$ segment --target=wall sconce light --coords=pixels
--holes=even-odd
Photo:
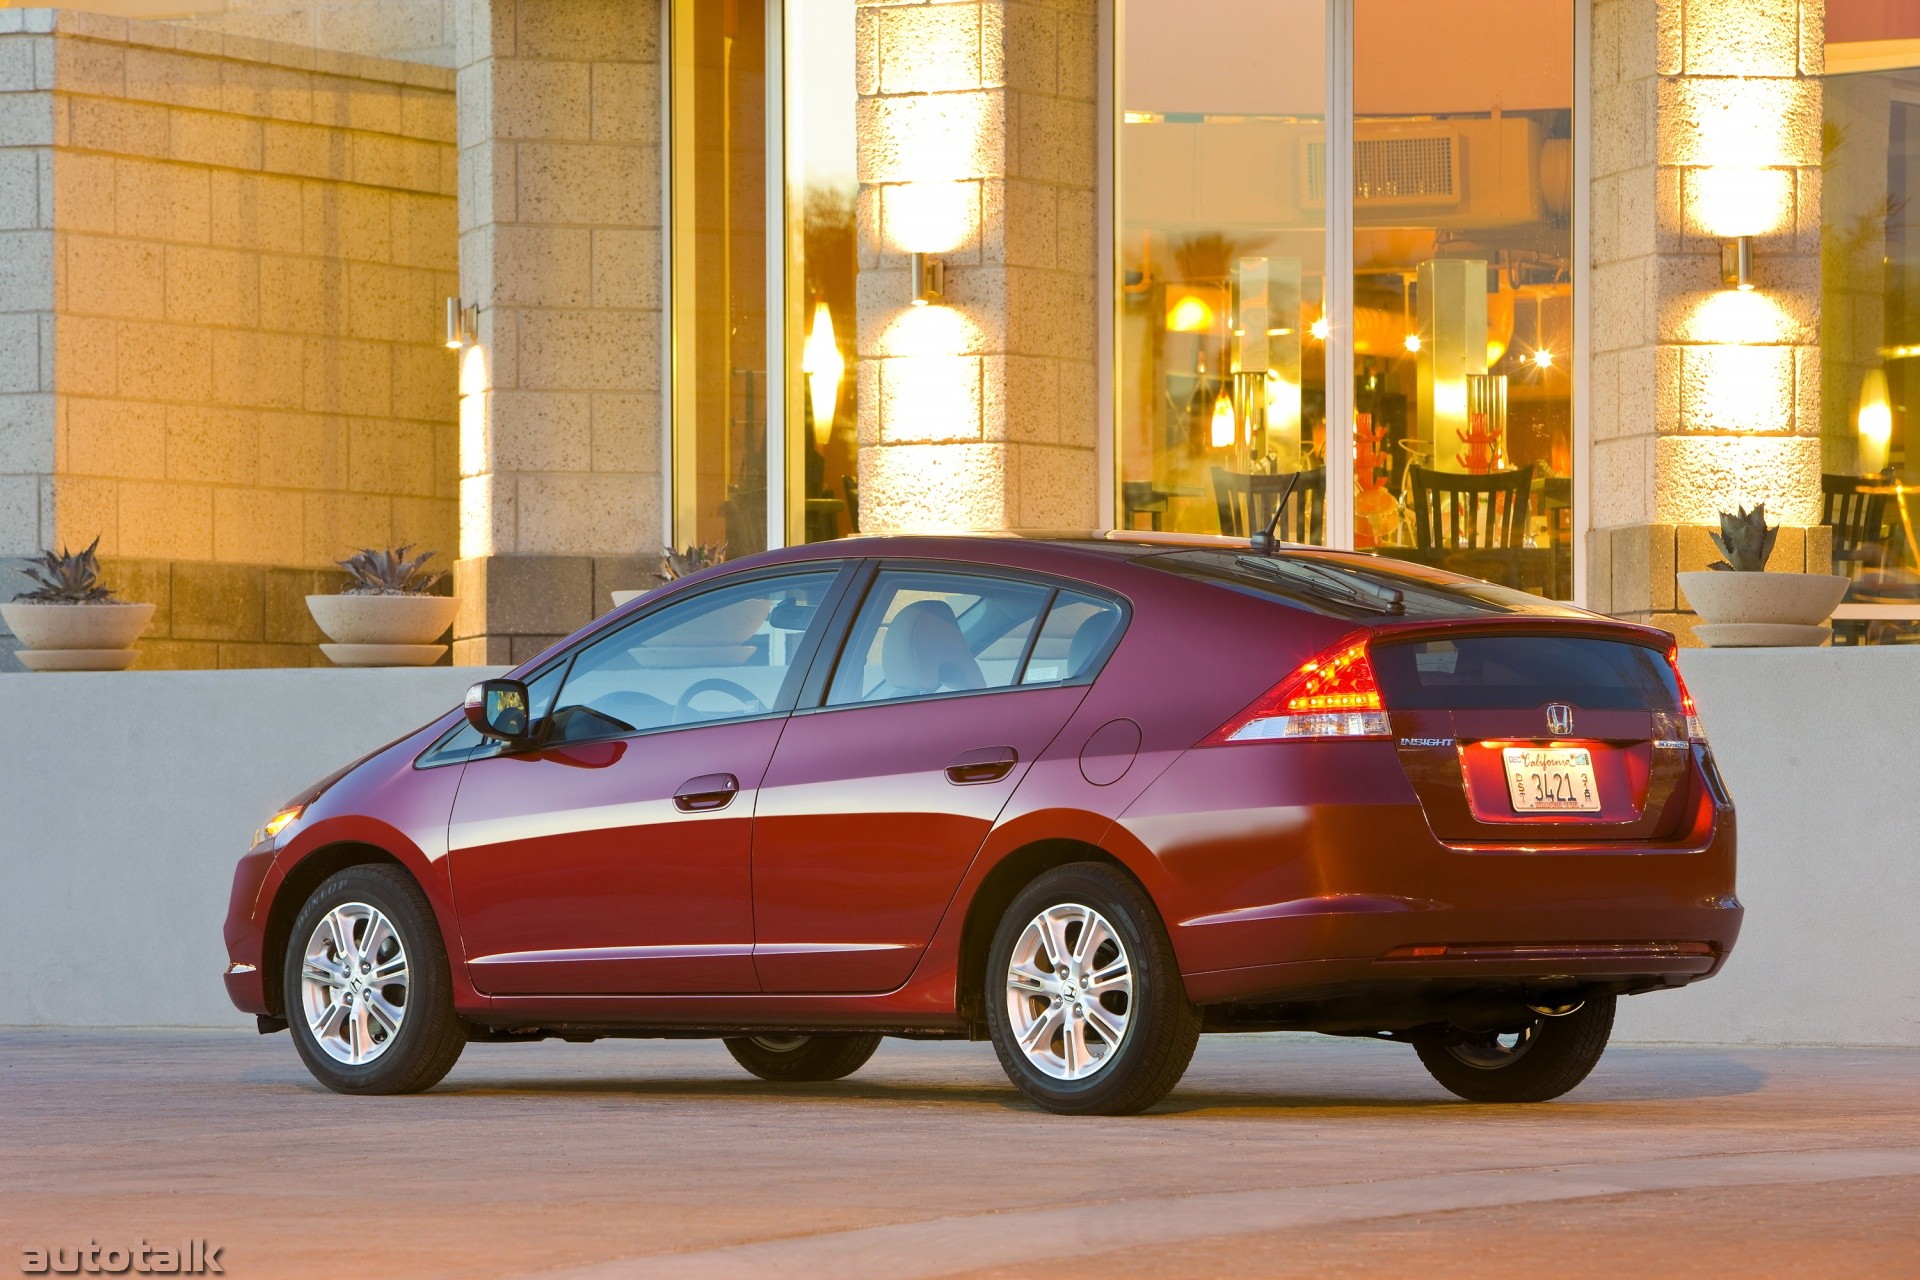
[[[1754,287],[1752,275],[1752,237],[1747,234],[1721,242],[1721,273],[1725,287],[1750,292]]]
[[[446,299],[444,346],[452,350],[458,350],[478,340],[478,303],[463,307],[460,298],[451,296]]]
[[[913,306],[925,306],[943,302],[944,277],[944,259],[921,252],[914,252],[910,255],[911,301]]]

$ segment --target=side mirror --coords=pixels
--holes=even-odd
[[[471,685],[465,697],[464,710],[468,722],[483,735],[513,744],[524,743],[531,737],[533,730],[530,695],[525,683],[510,679],[491,679]]]

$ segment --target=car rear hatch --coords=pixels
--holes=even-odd
[[[1657,841],[1678,836],[1689,819],[1693,768],[1683,693],[1660,634],[1594,620],[1590,623],[1531,624],[1518,620],[1446,628],[1386,626],[1373,631],[1368,647],[1400,759],[1436,836],[1450,843],[1568,843]]]

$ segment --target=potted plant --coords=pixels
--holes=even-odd
[[[1676,575],[1684,596],[1703,621],[1693,631],[1707,645],[1717,647],[1813,646],[1829,642],[1832,630],[1826,624],[1848,589],[1849,579],[1842,575],[1764,571],[1779,529],[1766,525],[1763,502],[1751,510],[1720,514],[1720,531],[1709,536],[1723,558],[1705,569]]]
[[[314,620],[332,642],[319,646],[331,661],[340,666],[404,666],[434,664],[448,648],[437,642],[451,625],[459,602],[454,597],[430,594],[444,574],[426,571],[424,565],[437,553],[430,551],[409,559],[411,544],[388,550],[362,549],[338,564],[350,577],[338,595],[309,595],[306,600]]]
[[[15,654],[24,666],[35,671],[123,670],[132,665],[138,653],[132,644],[150,622],[156,606],[115,600],[110,589],[100,582],[96,540],[80,553],[47,551],[42,557],[27,560],[26,576],[36,587],[0,606],[0,616],[24,647]]]
[[[726,544],[690,545],[678,553],[670,547],[663,549],[660,566],[656,573],[657,586],[648,590],[617,590],[609,593],[616,608],[626,604],[673,580],[690,575],[700,570],[722,562],[726,559]]]

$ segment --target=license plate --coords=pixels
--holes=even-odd
[[[1512,806],[1516,813],[1549,812],[1598,812],[1601,808],[1589,748],[1551,748],[1509,747],[1503,749],[1503,758]]]

